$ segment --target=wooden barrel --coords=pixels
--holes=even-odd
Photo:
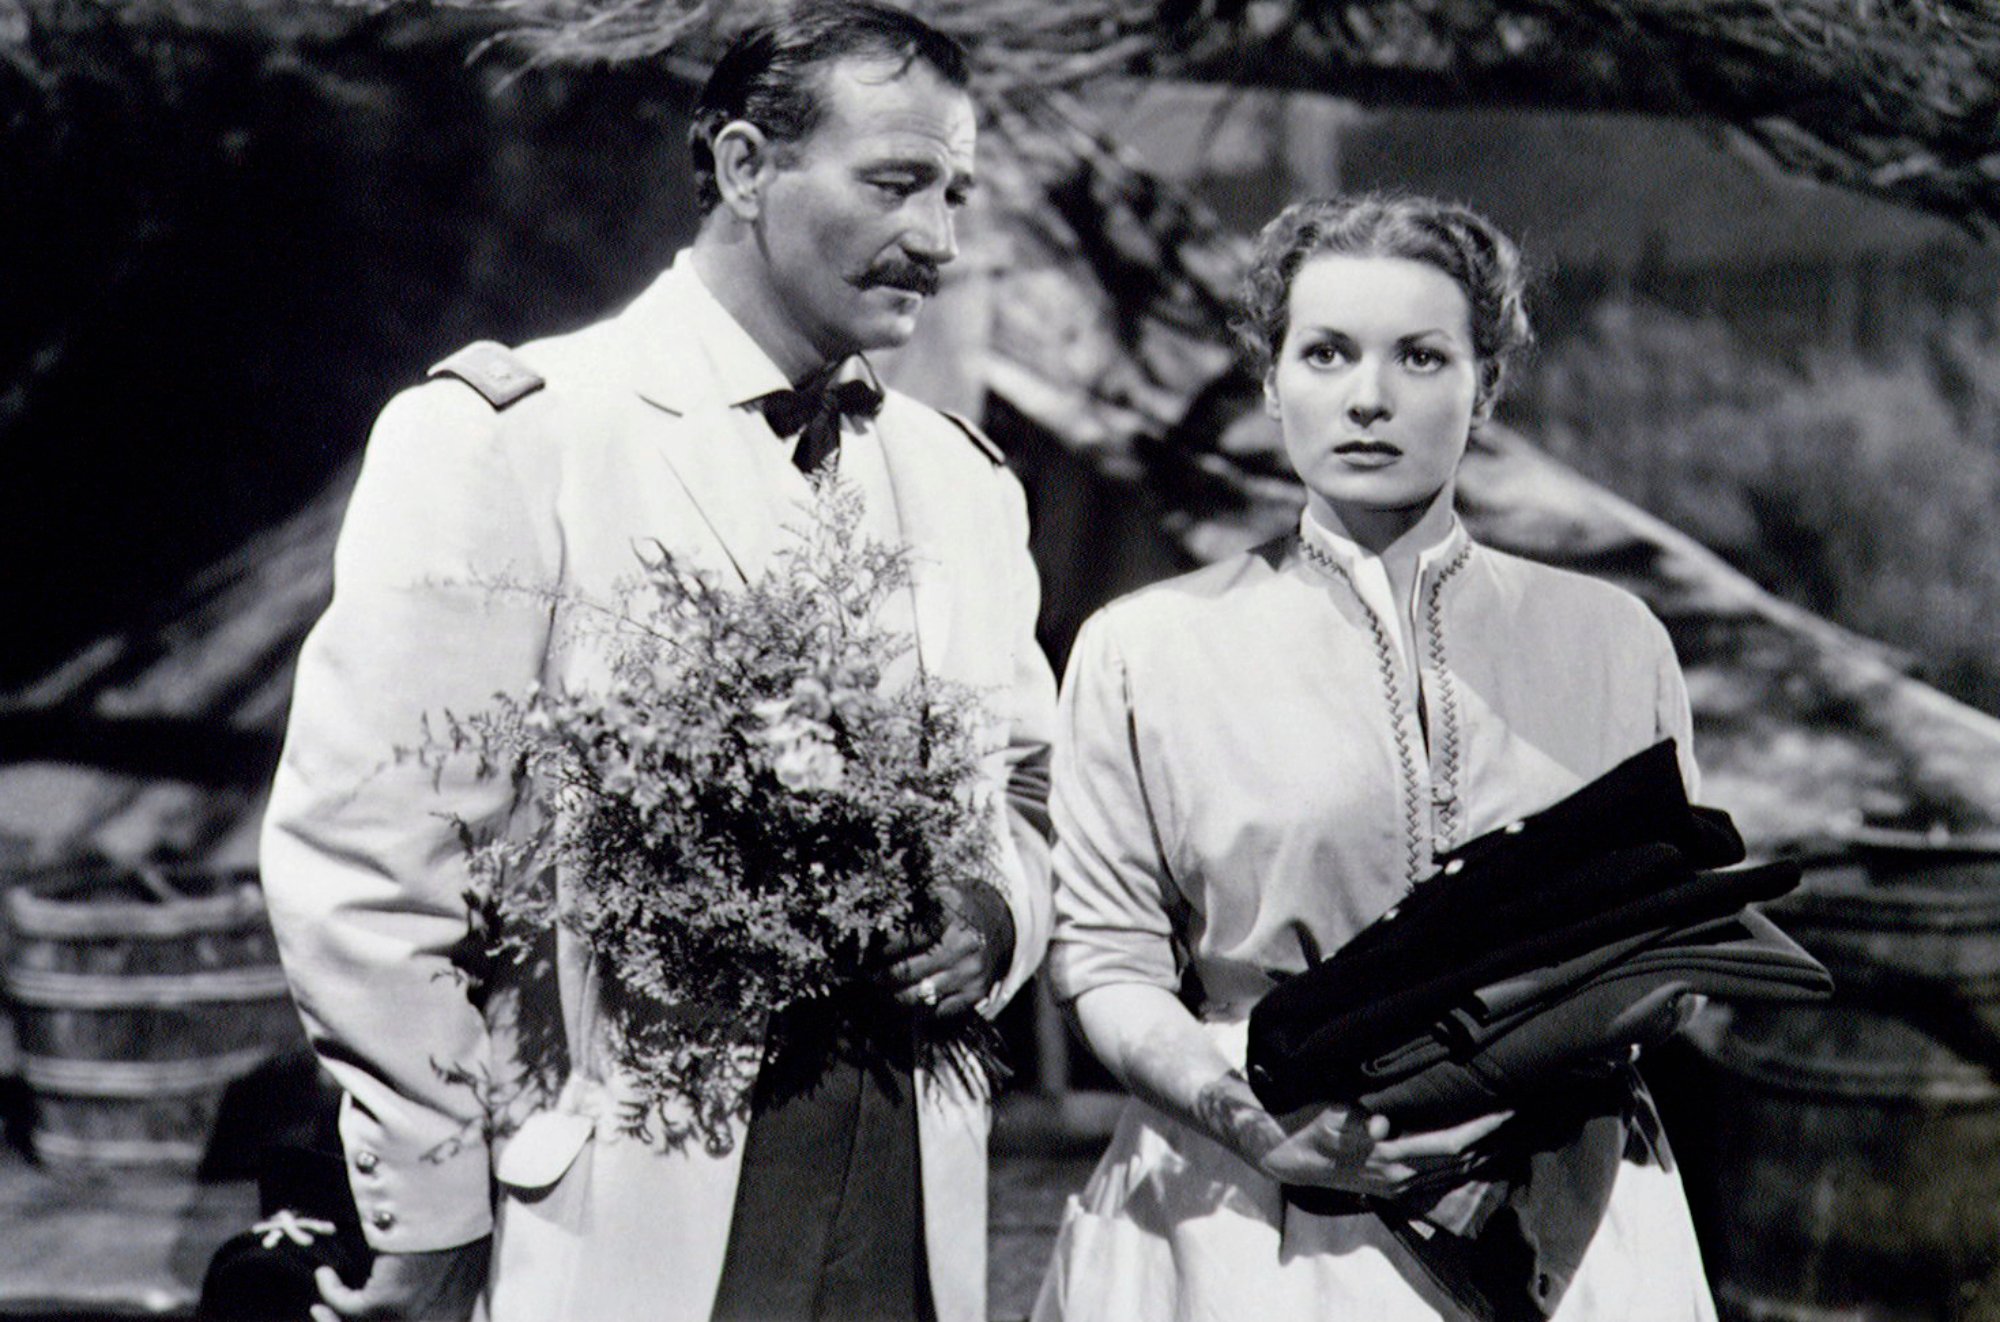
[[[16,1019],[21,1072],[35,1100],[33,1147],[45,1164],[67,1166],[196,1166],[203,1158],[225,1090],[272,1054],[302,1040],[253,873],[249,872],[84,865],[50,869],[10,888],[4,905],[11,932],[4,982]]]
[[[1801,891],[1767,908],[1771,916],[1830,968],[1838,987],[1831,1002],[1805,1006],[1744,1004],[1730,1011],[1727,1030],[1710,1040],[1712,1140],[1694,1202],[1717,1222],[1704,1231],[1721,1312],[1737,1322],[1940,1322],[2000,1319],[2000,842],[1989,848],[1873,833],[1856,840],[1852,863],[1811,871]]]

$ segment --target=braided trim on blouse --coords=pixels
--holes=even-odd
[[[1467,565],[1473,548],[1469,544],[1462,547],[1432,582],[1426,601],[1426,651],[1435,679],[1439,726],[1437,744],[1438,754],[1433,795],[1438,804],[1438,830],[1443,848],[1455,846],[1463,809],[1460,795],[1461,765],[1461,726],[1458,697],[1449,668],[1442,631],[1442,594],[1447,583]]]
[[[1389,705],[1399,764],[1402,789],[1407,884],[1414,885],[1424,874],[1426,825],[1424,821],[1425,805],[1415,756],[1404,718],[1405,709],[1395,648],[1381,620],[1369,606],[1344,566],[1306,539],[1299,538],[1299,546],[1308,561],[1344,585],[1361,606],[1375,641],[1378,670]]]

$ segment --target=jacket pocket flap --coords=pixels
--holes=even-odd
[[[500,1152],[495,1169],[496,1178],[503,1184],[520,1190],[539,1190],[553,1185],[565,1174],[596,1129],[593,1117],[572,1112],[550,1110],[536,1113],[525,1121]]]

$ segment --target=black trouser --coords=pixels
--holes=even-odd
[[[906,1012],[872,992],[859,992],[783,1012],[773,1027],[774,1046],[759,1075],[713,1322],[934,1322],[923,1234],[911,1027]]]

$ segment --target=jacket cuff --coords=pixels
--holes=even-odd
[[[464,1132],[432,1115],[403,1117],[415,1122],[391,1127],[349,1098],[343,1100],[340,1127],[350,1185],[368,1247],[378,1252],[414,1253],[459,1247],[490,1235],[493,1227],[492,1187],[486,1142],[475,1121]]]
[[[1027,919],[1010,888],[1004,896],[1008,913],[1013,924],[1014,936],[1009,963],[989,990],[974,1006],[975,1013],[990,1019],[1000,1012],[1033,972],[1040,954],[1029,955],[1024,941]]]
[[[1049,885],[1049,851],[1045,839],[1032,829],[1018,830],[1014,812],[1003,809],[1000,814],[1004,885],[999,889],[1014,926],[1013,948],[1007,968],[973,1009],[986,1018],[995,1017],[1037,971],[1046,952],[1052,916],[1052,902]]]

